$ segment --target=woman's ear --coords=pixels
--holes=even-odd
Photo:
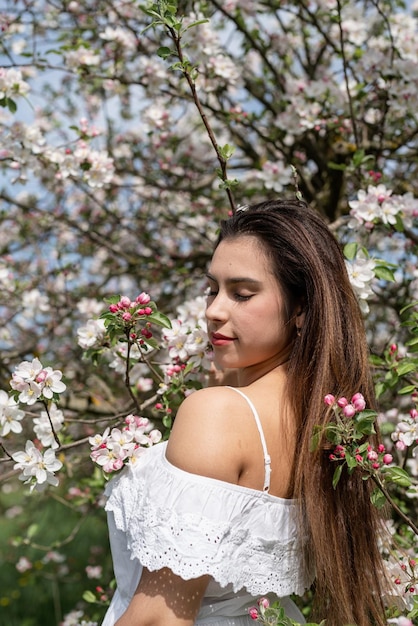
[[[301,304],[296,307],[295,316],[295,324],[297,331],[301,330],[305,322],[305,316],[306,318],[305,310],[304,306]]]

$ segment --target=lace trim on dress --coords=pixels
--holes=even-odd
[[[168,567],[176,574],[188,580],[208,573],[223,587],[231,583],[235,592],[243,588],[255,596],[271,592],[283,597],[292,593],[301,594],[311,585],[312,578],[303,571],[301,563],[302,547],[296,523],[296,506],[294,502],[283,500],[256,490],[242,489],[235,485],[186,472],[170,464],[165,457],[166,444],[158,444],[146,452],[133,467],[129,467],[108,485],[106,492],[109,497],[105,509],[113,515],[116,528],[122,532],[132,559],[137,558],[141,564],[151,570]]]

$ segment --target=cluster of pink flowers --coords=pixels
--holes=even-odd
[[[366,407],[366,403],[364,398],[361,393],[356,393],[351,399],[350,403],[345,397],[341,397],[336,400],[332,394],[328,394],[324,397],[324,401],[328,406],[332,406],[336,404],[341,409],[344,416],[348,418],[352,417],[357,413],[363,411]]]
[[[402,581],[401,577],[397,577],[394,581],[395,584],[398,585],[404,584],[406,592],[413,594],[415,593],[415,585],[418,581],[418,570],[417,566],[418,564],[416,560],[411,558],[407,558],[407,563],[404,562],[400,563],[400,567],[403,573],[403,578],[407,579]]]
[[[128,296],[122,296],[118,302],[109,306],[109,311],[112,313],[117,315],[122,321],[128,325],[132,325],[139,320],[151,315],[153,312],[153,307],[148,305],[151,301],[150,295],[142,291],[133,302]],[[144,328],[141,329],[141,335],[146,339],[152,338],[152,333],[150,330],[150,324],[146,323]],[[131,333],[131,339],[136,339],[137,337],[135,333]]]
[[[344,397],[336,399],[332,394],[328,394],[323,398],[326,405],[335,407],[345,419],[350,420],[366,409],[366,403],[364,397],[361,393],[357,393],[352,396],[351,401]],[[379,444],[376,450],[369,444],[365,450],[358,448],[349,451],[354,454],[354,457],[358,464],[370,463],[373,469],[378,469],[383,465],[390,465],[393,461],[393,457],[387,451],[383,444]],[[341,460],[346,457],[346,446],[338,443],[329,457],[331,461]]]
[[[122,429],[116,428],[107,428],[102,435],[98,434],[88,439],[92,449],[90,457],[96,463],[103,468],[106,473],[111,473],[119,470],[128,462],[132,464],[142,455],[145,449],[161,441],[162,435],[160,431],[153,428],[153,424],[146,418],[133,415],[128,415],[125,419],[125,425]]]
[[[248,609],[248,613],[251,619],[255,620],[261,620],[265,612],[265,609],[269,608],[270,604],[269,600],[265,597],[261,597],[257,602],[258,606],[253,606]]]
[[[368,461],[373,469],[379,469],[382,465],[388,465],[393,462],[393,458],[391,454],[387,453],[385,446],[383,444],[379,444],[377,450],[376,450],[369,444],[365,453],[361,453],[360,449],[355,449],[355,458],[358,463],[361,464]],[[346,455],[346,448],[340,444],[335,447],[333,452],[329,456],[330,460],[337,460],[344,459]]]

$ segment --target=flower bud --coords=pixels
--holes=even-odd
[[[351,404],[347,404],[343,409],[343,413],[345,417],[349,418],[353,417],[356,413],[356,411],[355,407]]]
[[[148,304],[150,302],[151,298],[148,293],[143,292],[137,296],[136,301],[138,303],[142,305]]]
[[[331,406],[333,405],[335,401],[335,397],[331,394],[327,394],[324,398],[324,401],[326,405]]]
[[[337,403],[340,408],[344,408],[348,403],[348,400],[344,397],[340,397],[337,401]]]
[[[365,399],[361,393],[357,393],[353,396],[351,401],[357,412],[358,411],[362,411],[365,409],[366,405]]]
[[[248,610],[249,615],[252,620],[257,620],[258,618],[258,610],[254,605],[252,608],[251,606]]]
[[[388,465],[393,462],[393,458],[391,454],[385,454],[383,458],[383,463],[386,465]]]
[[[122,296],[118,304],[119,306],[119,308],[125,309],[130,308],[132,304],[129,298],[125,296]]]

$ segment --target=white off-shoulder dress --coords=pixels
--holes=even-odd
[[[166,442],[158,444],[146,450],[134,465],[128,465],[106,488],[109,534],[117,588],[101,626],[113,626],[126,609],[138,585],[143,566],[152,571],[167,567],[185,580],[205,575],[211,577],[196,620],[196,626],[247,626],[254,623],[248,614],[248,608],[256,603],[258,598],[267,596],[272,600],[279,598],[289,616],[303,623],[303,616],[288,596],[292,594],[301,595],[312,584],[313,572],[309,571],[303,558],[304,538],[297,521],[297,504],[295,500],[278,498],[268,493],[270,477],[270,460],[259,418],[254,406],[244,394],[236,389],[249,403],[258,426],[263,446],[266,470],[264,492],[184,471],[170,463],[166,457]]]

